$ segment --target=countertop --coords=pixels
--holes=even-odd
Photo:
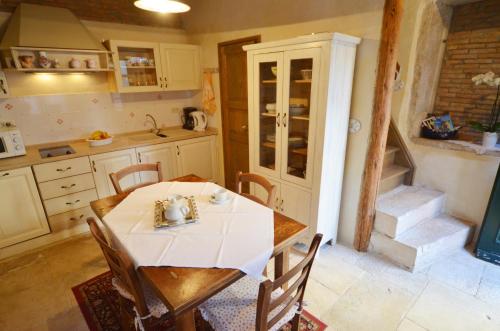
[[[144,146],[159,144],[208,136],[217,135],[217,130],[213,128],[207,128],[206,131],[200,132],[182,129],[181,127],[168,127],[161,129],[161,133],[168,136],[165,138],[155,138],[143,140],[143,139],[138,140],[136,136],[142,136],[150,131],[145,131],[128,133],[115,135],[112,143],[104,146],[96,147],[90,147],[88,143],[84,140],[62,141],[44,144],[27,146],[26,149],[27,155],[0,159],[0,171],[8,170],[40,164],[81,157],[116,151]],[[74,154],[53,157],[42,159],[39,153],[39,149],[64,145],[69,145],[75,150]]]

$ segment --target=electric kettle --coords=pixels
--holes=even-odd
[[[206,129],[208,122],[207,116],[204,112],[200,111],[194,111],[196,112],[191,112],[189,115],[193,118],[194,122],[194,126],[193,130],[196,131],[203,131]]]

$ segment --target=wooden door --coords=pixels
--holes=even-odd
[[[195,45],[186,45],[160,44],[160,50],[162,65],[163,76],[162,81],[164,89],[169,91],[178,90],[195,90],[201,88],[200,47]]]
[[[168,180],[177,177],[177,166],[175,150],[176,150],[174,143],[166,143],[168,144],[163,144],[141,147],[136,149],[138,161],[140,164],[149,163],[156,163],[160,161],[163,178],[164,180]],[[140,174],[141,182],[153,182],[158,180],[157,172],[141,172]]]
[[[109,177],[110,174],[120,170],[131,165],[137,164],[137,159],[135,149],[130,149],[121,151],[99,154],[90,156],[94,179],[98,195],[100,199],[109,196],[116,194],[116,192]],[[140,183],[140,176],[137,174],[130,174],[122,179],[120,182],[121,187],[126,188]]]
[[[205,179],[212,181],[216,181],[217,177],[216,163],[217,161],[217,154],[215,148],[215,141],[213,136],[211,137],[206,137],[179,141],[176,146],[178,176],[183,176],[193,174]]]
[[[254,36],[221,43],[218,45],[220,78],[222,121],[223,146],[224,154],[225,183],[227,188],[231,189],[235,189],[235,175],[237,171],[249,172],[248,121],[248,102],[247,98],[248,94],[247,83],[247,57],[246,52],[241,48],[245,45],[259,43],[260,41],[260,36]],[[243,192],[249,192],[248,185],[244,185]]]
[[[49,233],[49,229],[40,198],[31,168],[27,167],[19,169],[0,172],[0,248],[4,247],[45,234]]]

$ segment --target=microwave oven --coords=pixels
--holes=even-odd
[[[5,158],[17,156],[24,155],[26,154],[26,150],[19,130],[14,126],[8,127],[0,127],[0,159]]]

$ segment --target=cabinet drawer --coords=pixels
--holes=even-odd
[[[95,189],[93,189],[84,191],[68,195],[47,200],[44,201],[45,206],[48,217],[49,216],[88,206],[90,202],[97,199],[97,194]]]
[[[91,173],[84,174],[60,179],[41,183],[39,185],[40,192],[43,199],[45,200],[61,196],[95,188],[93,177]]]
[[[90,164],[87,156],[78,158],[54,162],[37,165],[33,166],[33,167],[38,183],[47,181],[91,172]]]
[[[81,208],[77,209],[68,212],[62,213],[55,215],[49,217],[49,222],[52,233],[58,232],[64,230],[70,229],[86,222],[87,217],[96,217],[92,210],[90,206]]]

